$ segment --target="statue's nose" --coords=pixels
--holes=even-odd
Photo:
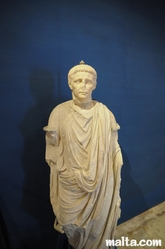
[[[85,80],[83,80],[82,83],[82,87],[85,88],[86,86]]]

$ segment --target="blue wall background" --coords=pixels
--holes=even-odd
[[[94,67],[98,73],[98,85],[93,97],[106,105],[115,115],[117,120],[121,127],[119,134],[119,141],[121,145],[124,159],[121,194],[122,200],[122,215],[119,223],[123,222],[165,200],[165,155],[164,150],[165,124],[165,5],[163,0],[120,0],[71,1],[64,0],[50,1],[9,1],[3,1],[0,9],[1,17],[0,30],[1,34],[0,45],[0,83],[1,137],[0,156],[1,178],[0,198],[1,210],[7,226],[13,249],[32,248],[65,248],[66,244],[65,237],[58,234],[53,228],[54,217],[49,200],[49,170],[44,158],[45,145],[43,127],[47,124],[47,120],[51,110],[58,104],[71,98],[70,90],[67,85],[67,73],[71,67],[83,60]]]

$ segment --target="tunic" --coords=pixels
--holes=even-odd
[[[115,229],[120,213],[120,174],[122,163],[121,149],[118,143],[118,137],[117,130],[120,128],[115,119],[111,111],[104,105],[98,102],[93,102],[96,104],[89,110],[82,110],[77,106],[71,100],[58,105],[52,112],[49,118],[48,126],[43,129],[46,131],[46,160],[50,168],[50,198],[54,213],[56,217],[55,224],[55,229],[66,234],[68,238],[70,245],[77,249],[106,249],[105,239],[113,239]]]

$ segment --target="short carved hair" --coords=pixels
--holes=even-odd
[[[96,80],[97,78],[97,73],[94,68],[89,65],[86,64],[82,61],[81,60],[80,64],[73,67],[69,70],[68,75],[68,81],[70,82],[73,75],[78,72],[88,72],[92,74],[95,78]]]

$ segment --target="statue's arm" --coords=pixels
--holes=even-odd
[[[43,128],[46,133],[45,137],[46,143],[46,150],[45,157],[46,161],[50,167],[56,165],[57,159],[57,154],[59,142],[59,127],[58,129],[59,124],[58,115],[57,111],[53,111],[49,117],[48,126],[47,126]]]
[[[111,127],[112,132],[113,136],[117,139],[115,140],[118,140],[118,131],[120,128],[119,124],[117,123],[115,117],[111,111],[110,113]]]
[[[119,124],[116,121],[115,117],[112,112],[110,112],[111,128],[111,139],[112,137],[111,142],[112,140],[111,145],[112,153],[114,158],[116,157],[118,162],[120,166],[123,164],[122,159],[121,149],[118,141],[118,131],[120,128]],[[117,157],[115,156],[117,155]]]

